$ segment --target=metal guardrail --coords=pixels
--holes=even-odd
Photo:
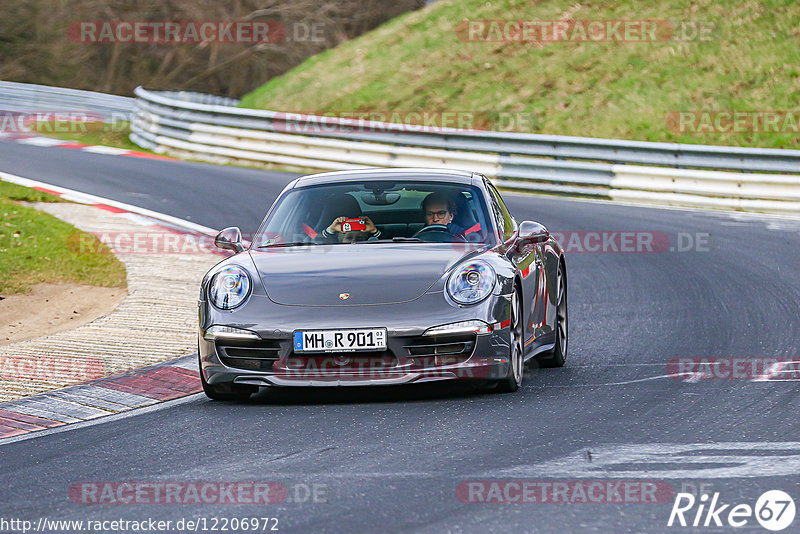
[[[207,95],[152,91],[136,88],[137,112],[132,127],[131,140],[155,151],[223,163],[266,164],[330,170],[380,166],[454,167],[483,172],[501,187],[527,191],[590,196],[676,205],[800,214],[800,176],[762,173],[800,173],[800,150],[786,150],[677,144],[436,128],[416,128],[403,125],[232,107],[235,102]]]
[[[134,98],[89,91],[14,82],[0,81],[0,111],[20,113],[37,113],[89,112],[102,116],[106,122],[125,121],[131,120],[135,110],[135,102]]]
[[[197,105],[193,102],[181,100],[179,93],[148,91],[140,87],[135,90],[141,105],[176,115],[182,111],[188,113],[180,116],[187,119],[203,118],[204,122],[220,125],[274,131],[301,131],[316,122],[321,125],[315,136],[400,145],[457,150],[498,153],[512,165],[517,155],[610,162],[620,164],[642,164],[688,168],[700,168],[734,170],[754,172],[797,172],[800,167],[800,150],[789,150],[646,142],[594,138],[448,129],[439,128],[429,131],[410,131],[406,125],[393,125],[385,123],[373,123],[375,127],[359,124],[356,131],[347,131],[347,126],[355,123],[351,120],[308,116],[271,111],[240,108],[231,109],[211,104]],[[340,123],[341,127],[326,132],[325,127]]]
[[[131,140],[151,150],[208,161],[323,169],[347,169],[380,166],[452,167],[478,171],[490,176],[498,186],[516,190],[599,197],[676,205],[800,214],[800,150],[786,150],[675,144],[438,128],[412,128],[407,125],[310,116],[236,107],[238,100],[193,92],[161,92],[136,88],[136,99],[88,91],[0,81],[0,111],[16,113],[47,112],[90,112],[101,115],[107,121],[131,120]]]
[[[611,176],[609,164],[534,158],[510,159],[505,167],[500,166],[501,154],[482,154],[470,145],[460,150],[445,142],[449,136],[463,135],[463,131],[452,129],[438,129],[434,132],[408,132],[405,125],[378,123],[367,125],[350,121],[225,106],[209,103],[200,105],[183,100],[174,93],[150,91],[137,87],[138,118],[134,121],[132,140],[144,147],[156,150],[159,145],[170,153],[221,162],[256,163],[262,162],[319,169],[343,169],[370,166],[452,166],[477,170],[502,180],[515,180],[513,185],[524,190],[603,196],[608,188]],[[423,135],[429,142],[420,142],[417,138]],[[325,156],[318,158],[324,146]],[[474,137],[488,132],[474,132]]]

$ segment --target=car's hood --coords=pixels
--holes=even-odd
[[[287,305],[332,306],[347,306],[397,303],[410,301],[420,297],[455,263],[465,256],[465,251],[452,244],[432,243],[361,243],[254,250],[250,252],[269,298],[274,302]]]

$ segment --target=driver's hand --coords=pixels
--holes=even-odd
[[[342,233],[342,224],[348,217],[342,216],[334,219],[326,230],[329,234],[338,233]]]
[[[361,217],[364,219],[365,223],[365,229],[364,231],[371,234],[376,232],[377,228],[376,227],[369,217],[365,216]]]

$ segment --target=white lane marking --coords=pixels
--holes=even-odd
[[[750,380],[753,382],[793,382],[797,383],[799,379],[779,379],[771,378],[773,379],[757,380],[756,379]]]
[[[95,419],[73,423],[57,427],[36,431],[7,438],[0,439],[0,447],[8,444],[47,436],[56,433],[64,432],[101,424],[139,415],[158,411],[176,406],[193,402],[206,397],[201,392],[184,397],[150,405],[100,417]]]
[[[531,384],[532,387],[547,388],[559,388],[592,387],[619,386],[669,378],[677,380],[683,383],[697,383],[709,379],[715,378],[709,374],[695,372],[689,374],[688,378],[684,378],[687,373],[661,375],[616,382],[593,383],[581,384],[561,384],[557,385],[545,384]],[[763,377],[748,380],[751,382],[757,382],[761,383],[772,382],[798,382],[798,379],[787,379]],[[796,374],[796,370],[791,372]]]
[[[625,385],[671,377],[684,383],[696,383],[715,378],[712,374],[696,371],[694,372],[683,372],[676,374],[661,375],[624,381],[586,384],[545,385],[533,384],[534,387],[551,388],[590,387]],[[800,364],[800,360],[790,360],[773,364],[767,369],[765,374],[749,379],[750,382],[799,382],[799,378],[780,378],[780,375],[797,375]],[[648,363],[640,364],[632,363],[630,364],[602,364],[580,365],[570,365],[570,369],[600,369],[614,367],[664,367],[663,363]],[[708,362],[708,365],[715,366],[720,365],[720,362]],[[536,370],[532,371],[534,378],[536,375]]]
[[[785,231],[800,231],[800,220],[794,219],[784,219],[772,220],[772,219],[760,221],[765,223],[768,230]],[[730,218],[738,224],[745,224],[751,222],[752,217],[747,217],[747,215],[737,213],[730,216]]]
[[[19,143],[26,144],[35,146],[50,147],[68,143],[68,141],[53,138],[43,137],[31,137],[33,138],[20,139],[16,141]]]
[[[50,184],[0,171],[0,179],[28,187],[41,187],[54,191],[63,195],[65,199],[84,204],[103,204],[172,224],[178,227],[216,237],[217,230],[162,213],[105,198]]]
[[[650,478],[655,479],[696,478],[733,478],[800,475],[800,442],[714,442],[682,444],[666,443],[627,444],[607,445],[580,450],[562,457],[531,464],[523,464],[482,474],[486,476],[508,476],[519,477],[538,476],[576,478],[624,478],[633,479]]]
[[[625,385],[661,379],[668,378],[676,379],[680,375],[667,374],[669,375],[662,375],[618,382],[597,383],[591,384],[579,384],[557,385],[543,385],[539,387],[558,388],[589,387]]]
[[[787,381],[798,381],[798,369],[797,364],[800,364],[800,361],[794,360],[776,362],[770,365],[763,374],[751,379],[752,382]],[[796,376],[792,379],[786,378],[774,378],[777,376],[783,374]]]
[[[690,372],[688,378],[684,378],[682,381],[686,383],[696,383],[702,380],[709,379],[713,378],[713,376],[709,374],[701,372]],[[686,373],[679,375],[684,377]]]
[[[82,151],[100,154],[115,155],[127,154],[131,150],[99,145],[94,145],[81,148]]]

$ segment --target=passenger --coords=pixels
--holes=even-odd
[[[435,225],[443,225],[447,227],[448,232],[455,236],[463,236],[466,229],[453,222],[454,218],[457,213],[456,203],[454,199],[439,192],[435,192],[426,196],[422,203],[422,209],[424,213],[426,226]]]

